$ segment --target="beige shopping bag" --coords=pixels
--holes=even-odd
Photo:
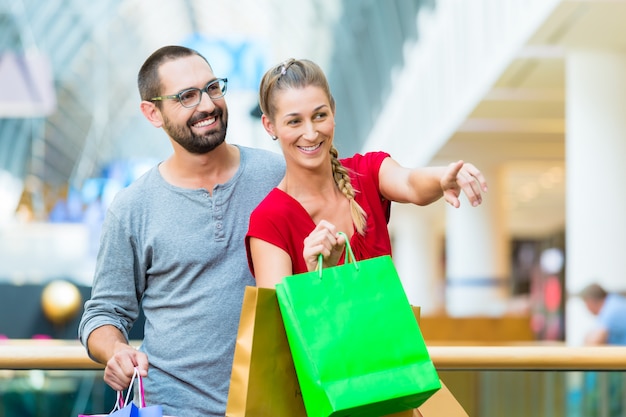
[[[303,401],[277,301],[275,290],[255,287],[246,287],[244,297],[236,345],[226,412],[226,417],[260,417],[265,416],[282,417],[306,417]]]
[[[468,417],[467,413],[442,381],[441,384],[441,388],[423,404],[419,408],[414,411],[413,417]]]

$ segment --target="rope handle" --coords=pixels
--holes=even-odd
[[[353,252],[347,235],[343,232],[339,232],[337,233],[345,238],[345,246],[346,256],[345,263],[350,263],[354,265],[356,270],[360,269],[357,263]],[[323,259],[323,255],[320,253],[318,256],[318,260],[317,269],[319,274],[319,278],[322,279]]]

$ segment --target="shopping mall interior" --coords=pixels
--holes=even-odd
[[[282,153],[262,127],[258,87],[264,71],[289,58],[310,58],[326,72],[336,105],[334,142],[341,156],[372,151],[386,151],[406,167],[441,166],[460,160],[474,164],[486,177],[489,187],[477,209],[462,198],[458,210],[441,200],[424,207],[393,203],[389,225],[394,261],[410,303],[417,308],[421,332],[442,380],[468,415],[484,417],[530,415],[550,417],[626,416],[626,354],[584,346],[585,336],[596,323],[578,293],[595,281],[611,292],[626,293],[623,271],[626,267],[626,199],[620,193],[626,173],[626,0],[305,0],[297,3],[284,0],[102,0],[86,3],[79,0],[1,0],[0,5],[0,417],[32,417],[108,413],[116,394],[102,382],[102,366],[90,361],[78,340],[77,331],[84,303],[90,296],[103,219],[116,194],[172,153],[166,133],[153,127],[141,113],[136,75],[144,60],[161,45],[184,45],[207,57],[217,77],[228,77],[228,142]],[[141,343],[144,318],[141,314],[129,337]]]

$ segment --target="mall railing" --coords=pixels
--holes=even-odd
[[[477,346],[429,346],[428,350],[432,360],[438,370],[514,370],[573,371],[604,370],[609,371],[626,370],[626,346],[573,347],[557,345],[509,346]],[[103,369],[102,365],[96,363],[88,357],[83,347],[77,343],[54,341],[35,342],[31,341],[14,341],[0,344],[0,369],[84,370]]]
[[[489,417],[504,416],[587,417],[592,416],[609,417],[626,415],[626,347],[572,347],[560,345],[544,345],[504,346],[429,346],[429,353],[444,382],[471,416]],[[67,415],[75,417],[80,413],[103,413],[114,403],[114,395],[102,382],[102,366],[89,359],[83,347],[76,342],[42,341],[11,341],[0,344],[0,417],[54,416]],[[38,409],[28,409],[28,404],[38,404]],[[62,390],[64,394],[60,399],[54,399]]]

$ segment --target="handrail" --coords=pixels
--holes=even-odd
[[[10,344],[0,344],[0,369],[68,369],[77,370],[102,369],[105,367],[89,358],[83,345],[36,343],[28,343],[20,344],[15,342]]]
[[[432,360],[438,370],[543,370],[547,371],[556,370],[563,371],[616,370],[626,370],[626,346],[597,346],[592,347],[548,346],[437,346],[428,348]]]
[[[558,345],[544,345],[505,346],[429,346],[428,349],[431,359],[438,370],[558,370],[562,371],[609,370],[626,370],[626,347],[609,346],[587,347],[574,347]],[[0,369],[74,369],[79,370],[102,369],[103,365],[96,363],[88,357],[84,348],[77,342],[44,342],[40,343],[12,341],[13,342],[0,344]]]

